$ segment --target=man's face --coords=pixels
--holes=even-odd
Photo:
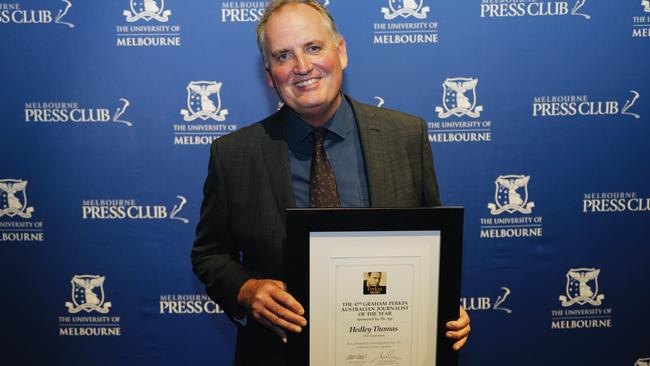
[[[368,286],[378,286],[381,279],[381,273],[377,272],[371,272],[369,276],[367,282]]]
[[[269,86],[274,87],[284,103],[308,122],[315,126],[321,125],[334,114],[340,103],[340,91],[342,80],[342,72],[347,65],[347,56],[345,43],[343,39],[336,43],[323,18],[315,9],[303,4],[286,5],[269,18],[265,31],[265,51],[268,57],[267,82]]]

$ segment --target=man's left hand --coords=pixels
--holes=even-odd
[[[468,315],[464,308],[461,305],[460,310],[460,316],[458,320],[445,323],[448,330],[445,335],[446,337],[457,341],[454,343],[452,348],[457,351],[464,346],[467,341],[471,329],[470,324],[470,320]]]

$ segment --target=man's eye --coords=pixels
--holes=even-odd
[[[288,53],[280,53],[275,56],[276,61],[281,62],[288,60],[290,58],[290,54]]]
[[[321,49],[321,47],[317,45],[311,45],[307,47],[307,51],[310,53],[316,53],[320,51]]]

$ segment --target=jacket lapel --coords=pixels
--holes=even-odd
[[[275,197],[278,207],[280,215],[286,225],[286,220],[285,209],[291,207],[295,207],[295,201],[288,155],[287,138],[287,132],[288,126],[285,107],[273,116],[262,123],[268,137],[268,139],[263,139],[261,149],[262,147],[264,162],[271,186],[272,191]]]
[[[390,207],[387,195],[388,190],[391,185],[390,178],[387,168],[386,155],[382,133],[380,124],[377,120],[378,117],[373,109],[348,97],[354,111],[359,131],[366,168],[370,197],[370,207]]]

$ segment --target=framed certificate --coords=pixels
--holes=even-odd
[[[456,207],[439,208],[387,209],[287,209],[287,288],[305,308],[308,325],[300,334],[292,334],[288,343],[290,365],[333,366],[393,365],[397,366],[442,365],[447,366],[457,364],[457,355],[451,348],[452,342],[444,337],[446,321],[457,319],[459,310],[463,209]]]

